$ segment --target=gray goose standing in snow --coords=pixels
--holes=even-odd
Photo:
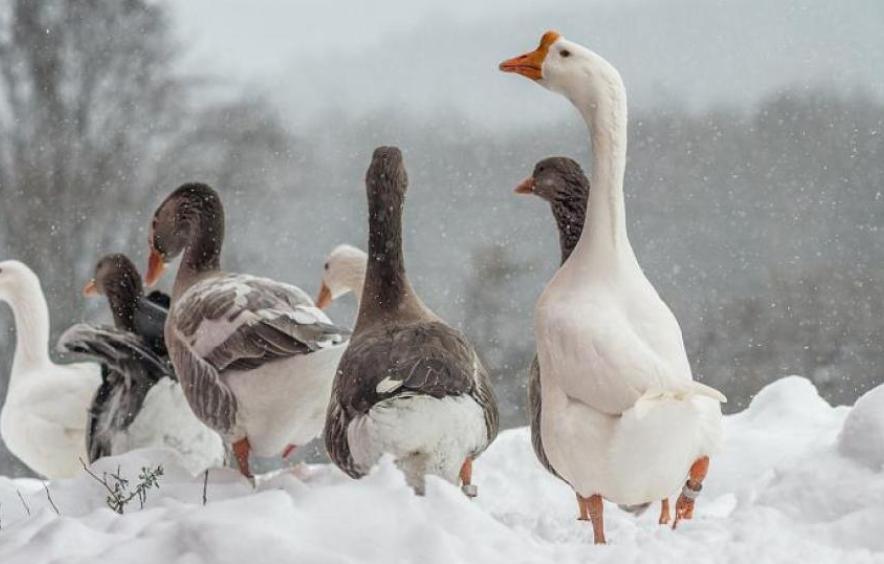
[[[92,356],[102,364],[102,383],[91,402],[86,437],[88,461],[138,448],[164,446],[177,451],[188,468],[195,472],[223,460],[223,446],[218,436],[195,418],[187,404],[169,360],[163,337],[163,330],[168,311],[169,297],[157,291],[145,296],[140,275],[133,263],[124,254],[112,254],[101,258],[96,265],[94,278],[84,287],[84,296],[106,295],[114,320],[114,327],[77,324],[66,330],[57,343],[60,350]]]
[[[576,245],[582,232],[586,213],[589,190],[589,182],[578,163],[567,157],[549,157],[538,162],[535,166],[533,173],[518,185],[514,192],[521,194],[533,194],[549,202],[558,229],[561,254],[561,264],[565,263]],[[532,445],[538,459],[545,469],[558,477],[559,475],[550,464],[544,450],[540,431],[541,413],[541,389],[539,364],[536,353],[529,368],[528,399]]]
[[[183,253],[173,289],[171,309],[164,332],[171,359],[195,415],[230,443],[241,473],[250,477],[249,458],[251,452],[261,456],[288,455],[298,446],[306,443],[321,432],[335,369],[344,349],[346,331],[333,325],[306,293],[294,286],[246,274],[227,273],[220,270],[220,254],[225,230],[223,206],[217,193],[206,184],[192,183],[181,186],[166,198],[154,214],[149,240],[151,256],[147,276],[148,285],[158,281],[168,261]]]
[[[325,440],[331,460],[354,479],[363,476],[384,452],[392,454],[410,484],[420,495],[424,490],[424,476],[432,473],[456,484],[460,480],[464,493],[474,497],[477,488],[472,483],[472,461],[494,440],[498,429],[498,412],[488,376],[473,348],[463,335],[446,324],[427,308],[414,291],[405,273],[402,246],[402,211],[408,182],[400,150],[394,147],[376,148],[366,178],[369,213],[369,261],[356,326],[338,369],[327,416]]]

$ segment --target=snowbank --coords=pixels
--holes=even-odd
[[[231,470],[213,470],[210,475],[207,506],[202,506],[202,476],[190,477],[167,451],[141,451],[96,463],[96,472],[113,471],[134,479],[142,466],[163,464],[166,472],[142,511],[134,501],[122,517],[105,507],[103,488],[86,475],[48,485],[60,517],[53,512],[40,482],[0,479],[0,561],[5,564],[57,562],[145,563],[223,563],[476,562],[884,562],[884,473],[843,454],[845,443],[866,442],[858,435],[881,427],[867,422],[882,411],[872,408],[848,434],[844,421],[850,409],[829,407],[807,380],[791,376],[764,388],[745,412],[726,418],[726,448],[715,459],[694,519],[675,531],[656,525],[657,506],[637,518],[606,504],[607,546],[593,547],[590,526],[577,520],[573,493],[564,485],[544,472],[534,458],[526,428],[504,432],[474,467],[480,497],[472,502],[447,483],[430,479],[426,498],[416,498],[388,459],[363,481],[351,481],[329,465],[310,466],[303,480],[285,473],[261,482],[256,492]],[[15,490],[19,491],[33,514],[29,517]]]
[[[842,453],[863,463],[874,469],[880,470],[884,469],[884,384],[871,390],[859,398],[847,417],[839,438],[839,448]]]

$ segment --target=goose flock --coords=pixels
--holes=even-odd
[[[406,273],[402,234],[408,177],[401,151],[394,146],[375,149],[365,177],[368,212],[367,253],[352,245],[339,245],[327,257],[316,301],[297,286],[252,274],[223,271],[220,258],[226,228],[224,208],[217,191],[202,183],[186,183],[169,194],[154,212],[149,228],[146,286],[157,284],[170,262],[181,256],[170,295],[146,291],[131,259],[118,253],[101,257],[83,294],[105,296],[111,309],[112,326],[74,325],[62,334],[57,349],[87,356],[91,362],[57,365],[49,357],[49,311],[36,274],[19,261],[0,262],[0,298],[11,305],[16,325],[16,348],[0,425],[5,446],[36,473],[51,479],[73,476],[85,462],[139,448],[160,446],[175,450],[194,473],[225,463],[225,448],[241,474],[253,480],[251,457],[287,456],[320,436],[332,461],[349,477],[362,478],[383,455],[391,456],[416,494],[423,494],[427,474],[442,477],[471,498],[479,494],[473,467],[498,434],[498,411],[494,391],[479,354],[465,336],[434,313],[413,288]],[[537,354],[528,369],[528,401],[533,449],[541,466],[574,489],[579,518],[591,522],[595,543],[605,543],[603,500],[638,513],[659,500],[661,525],[691,518],[711,461],[722,440],[720,392],[693,379],[678,321],[642,272],[627,235],[623,189],[626,153],[627,110],[625,89],[618,71],[600,55],[549,30],[535,50],[500,63],[500,71],[521,75],[571,101],[587,124],[593,155],[588,179],[578,163],[566,157],[544,158],[514,192],[543,198],[551,208],[560,239],[561,265],[540,295],[533,317]],[[352,331],[333,323],[323,309],[350,291],[358,298],[358,314]],[[671,515],[669,497],[678,496]]]

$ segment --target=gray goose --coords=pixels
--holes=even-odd
[[[472,461],[497,437],[498,411],[488,376],[472,346],[461,333],[451,328],[426,307],[413,289],[405,273],[402,246],[402,211],[408,181],[400,150],[392,146],[375,149],[366,177],[369,214],[368,265],[356,325],[348,348],[339,365],[328,410],[325,432],[326,447],[333,462],[352,478],[362,477],[384,452],[392,455],[414,491],[423,494],[426,474],[436,475],[452,483],[460,482],[465,495],[476,496],[476,488],[472,481]]]
[[[162,276],[166,263],[183,253],[173,288],[170,314],[165,326],[165,338],[172,362],[196,416],[230,443],[241,474],[251,478],[249,459],[251,452],[261,456],[287,455],[320,434],[336,365],[344,349],[347,331],[335,326],[302,290],[294,286],[247,274],[224,273],[219,266],[225,227],[223,206],[217,193],[205,184],[193,183],[180,186],[163,201],[154,214],[149,240],[150,260],[146,279],[150,286]]]
[[[96,265],[94,278],[87,283],[83,292],[86,296],[106,295],[114,320],[114,327],[77,324],[65,331],[58,342],[58,348],[63,351],[87,355],[100,362],[102,382],[92,399],[86,433],[86,447],[89,461],[139,448],[163,446],[178,452],[187,467],[195,473],[224,459],[223,446],[218,436],[195,418],[185,400],[169,360],[163,337],[163,329],[168,312],[169,296],[156,291],[145,296],[139,272],[129,258],[122,254],[111,254],[101,258]]]
[[[521,194],[533,194],[548,202],[557,225],[559,236],[561,256],[561,264],[565,263],[576,245],[582,232],[586,213],[589,190],[589,182],[578,163],[570,158],[562,157],[549,157],[538,162],[535,166],[533,173],[516,187],[515,192]],[[529,368],[528,403],[532,444],[535,454],[543,467],[555,476],[560,476],[551,465],[544,450],[540,431],[541,411],[541,389],[539,364],[536,353]]]
[[[518,185],[514,192],[521,194],[535,194],[549,203],[558,228],[562,265],[568,260],[582,233],[585,221],[590,184],[579,164],[572,159],[565,157],[549,157],[538,162],[532,174]],[[539,364],[536,353],[529,368],[528,397],[528,405],[532,443],[535,454],[543,467],[557,477],[561,477],[549,461],[544,450],[540,426],[542,414],[541,403],[541,384]],[[670,520],[669,499],[662,499],[659,524],[667,524]],[[648,508],[649,504],[620,505],[621,509],[638,515]],[[581,520],[589,520],[587,509],[578,499],[578,505]]]

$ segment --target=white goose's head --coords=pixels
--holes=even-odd
[[[618,72],[608,61],[589,49],[566,39],[555,31],[547,31],[541,38],[539,46],[535,50],[507,60],[498,65],[501,71],[519,74],[533,80],[548,89],[566,96],[578,107],[595,106],[601,98],[614,94],[619,95],[622,91],[622,80]]]
[[[12,260],[0,262],[0,300],[9,302],[25,295],[40,291],[40,283],[36,274],[26,265],[20,261]]]
[[[320,308],[325,308],[334,300],[350,292],[354,292],[359,300],[361,296],[367,269],[367,254],[358,248],[345,244],[336,247],[329,255],[325,263],[321,287],[315,304]]]

